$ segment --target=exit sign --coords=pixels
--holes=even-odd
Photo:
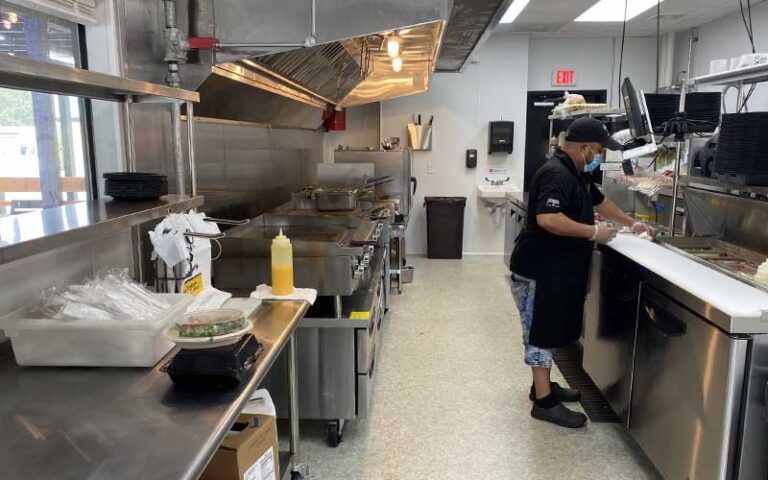
[[[552,86],[574,86],[577,84],[576,77],[576,71],[571,69],[565,70],[554,70],[553,73]]]

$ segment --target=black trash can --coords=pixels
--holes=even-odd
[[[425,197],[425,205],[427,209],[427,227],[428,259],[461,259],[463,250],[463,239],[464,211],[466,203],[466,197]]]

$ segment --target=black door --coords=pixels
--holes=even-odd
[[[526,143],[524,189],[527,193],[534,174],[542,164],[546,161],[549,150],[549,121],[548,117],[556,104],[562,102],[565,91],[551,90],[553,91],[528,91],[526,130]],[[572,93],[583,95],[587,103],[606,103],[607,94],[606,90],[587,90],[583,91],[568,91]],[[568,121],[555,120],[553,134],[556,135],[567,127]]]

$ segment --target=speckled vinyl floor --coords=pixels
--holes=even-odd
[[[312,480],[386,480],[597,479],[626,480],[659,479],[647,460],[619,425],[590,423],[586,428],[573,431],[532,420],[527,395],[531,380],[529,371],[522,362],[521,329],[508,285],[507,272],[500,257],[466,257],[462,262],[409,257],[416,270],[414,284],[406,285],[403,296],[394,296],[385,324],[374,387],[370,418],[347,423],[342,444],[336,449],[327,446],[322,422],[302,422],[302,461],[308,464]],[[558,371],[555,380],[563,381]]]

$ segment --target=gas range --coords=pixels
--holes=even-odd
[[[214,262],[214,283],[216,287],[225,290],[252,289],[263,283],[269,284],[271,277],[270,249],[272,240],[281,230],[292,241],[294,260],[294,277],[296,286],[316,289],[321,296],[345,296],[353,294],[357,288],[367,280],[371,270],[371,264],[376,248],[386,248],[389,236],[388,223],[392,212],[387,206],[374,211],[322,212],[310,210],[298,210],[284,206],[253,219],[247,224],[227,230],[225,238],[221,240],[222,256]]]

